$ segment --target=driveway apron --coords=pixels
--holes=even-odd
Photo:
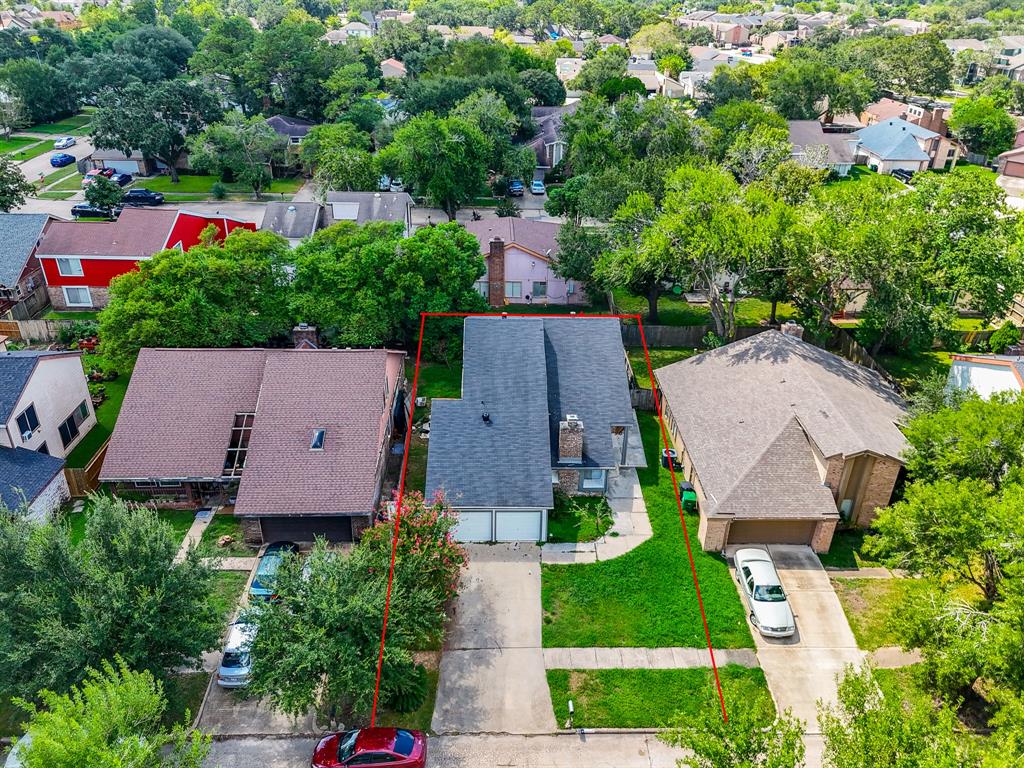
[[[480,733],[535,734],[552,732],[556,729],[541,647],[541,606],[540,549],[533,544],[468,545],[469,559],[441,660],[439,683],[432,727],[439,734]]]

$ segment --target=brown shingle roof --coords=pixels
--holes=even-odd
[[[536,221],[514,217],[499,218],[465,222],[465,228],[478,239],[481,247],[481,253],[489,253],[489,241],[497,237],[503,239],[506,245],[514,243],[542,256],[550,249],[547,258],[557,259],[558,251],[557,237],[561,224]]]
[[[126,208],[115,222],[53,222],[42,237],[36,253],[40,256],[110,256],[147,257],[163,249],[178,212],[172,209],[150,209]]]

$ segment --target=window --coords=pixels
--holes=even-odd
[[[79,406],[79,415],[83,421],[89,417],[89,411],[87,401],[83,400]]]
[[[59,425],[58,430],[65,448],[79,436],[79,426],[88,418],[89,412],[86,401],[82,401],[72,414]]]
[[[151,481],[135,481],[133,484],[134,487],[139,489],[146,488],[152,488],[157,486],[157,482]]]
[[[290,143],[293,145],[300,145],[302,140],[302,137],[298,136],[291,136],[290,139]]]
[[[573,280],[567,280],[566,287],[567,295],[573,295],[575,292],[575,285]]]
[[[88,287],[79,286],[75,287],[65,285],[62,289],[67,306],[72,307],[89,307],[93,306],[90,292]]]
[[[226,455],[222,476],[235,477],[240,476],[244,467],[254,419],[254,413],[237,413],[234,418],[229,445]]]
[[[547,297],[547,282],[541,281],[542,282],[534,281],[533,284],[533,298],[542,298]]]
[[[181,486],[182,481],[177,479],[172,479],[170,480],[161,480],[157,481],[157,486],[163,488],[175,488]]]
[[[368,752],[355,757],[346,764],[349,765],[376,765],[397,762],[400,758],[383,752]]]
[[[70,258],[56,258],[58,273],[62,276],[83,276],[84,272],[82,264],[80,259]]]
[[[521,282],[505,282],[505,294],[506,298],[521,298],[522,294],[522,286]]]
[[[22,436],[23,443],[28,440],[35,431],[39,428],[40,424],[35,410],[34,405],[29,405],[17,418],[17,423],[19,432]]]
[[[474,283],[474,289],[483,297],[488,299],[489,292],[488,288],[489,288],[487,280],[479,280]]]
[[[581,485],[584,490],[599,490],[604,488],[605,470],[583,470],[581,473]]]
[[[325,433],[325,429],[315,429],[311,437],[310,448],[311,451],[320,451],[324,450]]]

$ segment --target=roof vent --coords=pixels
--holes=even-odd
[[[566,422],[577,422],[580,420],[578,414],[568,413],[566,415]]]
[[[287,209],[288,211],[294,213],[296,210],[296,206],[293,205],[289,205]]]
[[[492,424],[489,412],[483,412],[482,415],[482,421],[486,424]]]

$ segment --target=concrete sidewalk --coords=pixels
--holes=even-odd
[[[584,648],[543,648],[546,669],[671,669],[711,667],[711,656],[707,648],[668,647],[658,648],[618,647],[588,647]],[[753,668],[760,666],[752,649],[716,649],[714,654],[717,667],[732,664]]]
[[[197,512],[194,520],[179,548],[173,562],[178,563],[183,561],[192,547],[198,547],[206,528],[209,526],[213,519],[216,509],[205,508]]]

